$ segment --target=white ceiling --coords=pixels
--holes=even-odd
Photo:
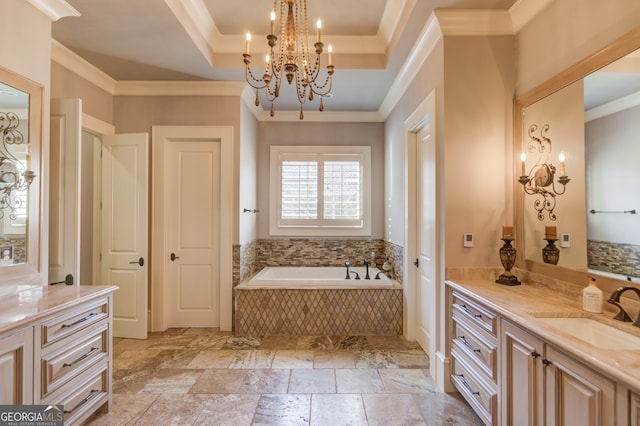
[[[253,33],[252,52],[255,62],[267,48],[264,36],[267,32],[273,2],[263,0],[67,0],[82,16],[67,17],[53,23],[52,35],[54,39],[117,81],[244,81],[245,72],[242,58],[245,32]],[[377,111],[434,8],[475,9],[509,9],[517,0],[308,0],[309,31],[314,32],[316,18],[322,18],[323,41],[334,46],[334,98],[325,101],[325,111]],[[283,87],[275,109],[299,109],[292,90]],[[316,109],[315,104],[304,109]],[[263,100],[262,107],[270,107]]]

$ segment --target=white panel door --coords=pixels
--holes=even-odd
[[[417,305],[416,309],[418,322],[417,333],[417,341],[428,354],[434,353],[430,348],[430,339],[435,339],[435,324],[433,320],[436,307],[436,184],[435,139],[430,132],[430,126],[427,125],[417,133],[417,228],[418,232],[417,247],[419,268],[417,291]]]
[[[81,99],[51,99],[50,135],[49,227],[49,272],[48,283],[63,282],[67,276],[73,276],[74,282],[78,283],[80,266],[79,258],[80,224],[79,212],[80,206],[80,184],[79,175],[80,171],[81,111]]]
[[[167,220],[167,248],[171,253],[168,260],[168,292],[167,327],[219,327],[220,311],[220,198],[221,142],[213,140],[203,141],[193,141],[187,140],[169,140],[165,152],[167,163],[166,176],[171,177],[166,182],[164,199],[168,201],[168,209],[165,213]]]
[[[113,312],[114,337],[147,338],[148,288],[148,202],[149,194],[148,175],[149,153],[148,133],[136,134],[104,135],[102,140],[103,144],[102,175],[102,255],[101,284],[118,286],[119,290],[114,293]]]

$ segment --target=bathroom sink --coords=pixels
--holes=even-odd
[[[537,319],[561,331],[577,338],[599,348],[616,350],[640,350],[640,337],[635,336],[595,320],[589,318],[577,317],[562,318],[554,317],[545,317]]]

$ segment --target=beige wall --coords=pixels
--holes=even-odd
[[[517,37],[518,49],[518,94],[525,93],[565,69],[596,52],[637,26],[640,21],[640,0],[555,0],[521,30]]]
[[[244,208],[252,210],[258,208],[257,193],[257,141],[258,123],[256,118],[245,103],[241,102],[240,118],[241,126],[240,142],[239,199],[239,244],[246,244],[256,240],[258,232],[258,217],[262,212],[258,214],[242,212]]]
[[[372,238],[378,239],[383,237],[383,206],[384,168],[384,127],[382,123],[349,123],[285,122],[272,122],[267,121],[259,123],[258,130],[257,163],[258,174],[257,195],[259,212],[258,217],[258,238],[269,238],[269,152],[271,145],[362,145],[371,147],[372,187]]]
[[[51,98],[78,98],[82,100],[82,108],[83,112],[107,123],[113,124],[113,96],[100,88],[79,76],[72,71],[55,62],[52,62],[51,69]]]

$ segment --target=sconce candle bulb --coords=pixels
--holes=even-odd
[[[526,154],[523,152],[520,157],[521,163],[521,176],[526,176]]]

